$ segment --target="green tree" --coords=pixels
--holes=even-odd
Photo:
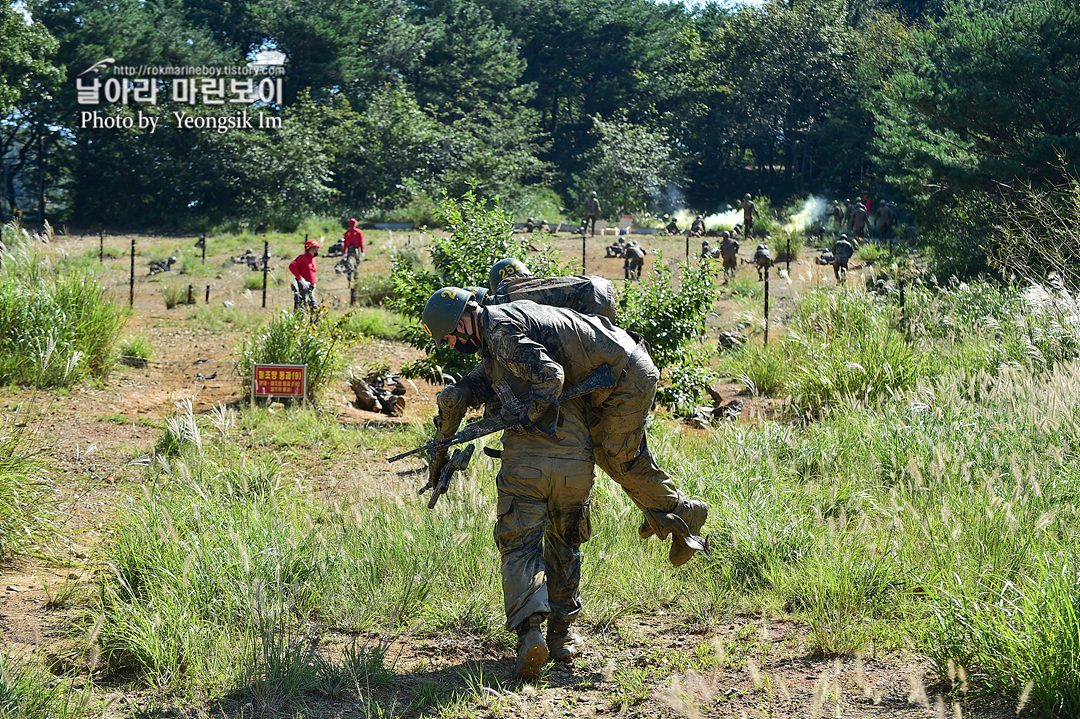
[[[41,23],[27,17],[14,7],[16,3],[2,3],[0,7],[0,95],[0,116],[7,115],[22,98],[42,93],[43,89],[61,80],[61,69],[53,63],[59,43]]]
[[[664,190],[677,184],[682,175],[681,161],[670,139],[663,134],[629,122],[622,118],[607,120],[596,116],[593,120],[596,145],[582,157],[586,169],[576,177],[577,196],[585,196],[589,190],[596,190],[603,212],[609,217],[616,217],[622,214],[657,209],[662,201]]]

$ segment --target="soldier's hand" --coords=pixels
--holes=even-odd
[[[438,485],[439,479],[443,469],[448,462],[448,453],[446,449],[432,454],[429,458],[428,486],[434,490]]]

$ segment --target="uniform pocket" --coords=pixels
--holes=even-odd
[[[501,518],[507,514],[512,510],[514,497],[507,495],[499,497],[497,504],[497,518]]]
[[[583,503],[581,510],[581,518],[578,524],[578,533],[577,542],[578,544],[587,542],[592,537],[591,526],[591,498]]]

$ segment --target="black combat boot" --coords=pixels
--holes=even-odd
[[[562,662],[571,662],[580,652],[580,648],[583,641],[580,636],[569,631],[570,621],[563,619],[548,619],[547,642],[551,660]]]
[[[541,625],[544,619],[544,615],[540,613],[534,613],[517,628],[518,638],[515,671],[515,677],[524,681],[536,681],[539,677],[540,670],[548,658],[548,647],[541,632]]]

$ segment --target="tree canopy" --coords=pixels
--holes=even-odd
[[[44,170],[50,211],[72,222],[194,225],[247,218],[287,224],[312,213],[426,220],[434,198],[473,190],[521,216],[553,211],[552,190],[566,218],[575,218],[585,195],[595,189],[607,214],[670,211],[684,205],[711,212],[747,192],[784,197],[797,193],[871,194],[909,202],[925,219],[976,206],[964,193],[1001,191],[1027,181],[1056,183],[1077,162],[1080,109],[1080,11],[1071,0],[772,0],[758,7],[708,3],[692,7],[652,0],[234,0],[220,4],[203,0],[29,0],[0,10],[0,138],[6,181],[0,207],[28,206],[39,168]],[[245,108],[283,121],[276,129],[237,127],[224,132],[179,130],[171,113],[225,118],[241,107],[178,102],[160,77],[158,102],[79,105],[76,84],[88,68],[107,57],[125,65],[241,67],[270,51],[286,58],[281,96]],[[117,118],[156,115],[160,128],[97,129],[81,125],[86,110]],[[110,78],[107,67],[85,77]]]

